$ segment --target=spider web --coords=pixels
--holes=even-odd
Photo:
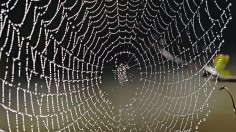
[[[219,50],[224,41],[222,37],[222,32],[231,18],[230,5],[227,1],[198,0],[139,0],[119,0],[115,1],[109,0],[104,1],[98,0],[89,1],[81,0],[34,0],[30,1],[26,0],[1,0],[0,27],[0,83],[1,87],[0,108],[1,118],[0,131],[56,131],[60,130],[71,131],[86,131],[90,130],[99,131],[121,131],[132,130],[136,131],[153,130],[160,131],[197,130],[200,123],[205,120],[210,112],[208,101],[216,83],[209,78],[202,79],[203,68],[211,62],[212,58]],[[186,68],[187,65],[197,63],[201,67]],[[170,60],[171,56],[177,57]],[[185,63],[175,63],[180,61]]]

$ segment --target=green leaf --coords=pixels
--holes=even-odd
[[[229,61],[229,55],[221,54],[216,55],[213,59],[213,65],[215,69],[219,74],[219,76],[226,77],[231,75],[229,71],[228,70],[224,70],[226,66]]]
[[[227,64],[229,60],[229,55],[221,54],[219,54],[215,56],[213,60],[213,65],[217,72],[220,72],[224,70],[226,65],[227,65]]]
[[[231,76],[231,75],[230,71],[226,70],[222,70],[224,71],[219,72],[219,76],[222,77],[227,77]]]

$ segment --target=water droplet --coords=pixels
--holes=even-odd
[[[206,118],[203,118],[203,121],[206,121]]]

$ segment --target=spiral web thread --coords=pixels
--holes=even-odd
[[[0,83],[1,87],[0,108],[1,121],[0,126],[0,131],[56,131],[60,130],[71,131],[86,131],[90,130],[97,131],[124,131],[129,130],[140,131],[147,130],[164,131],[197,130],[200,123],[205,120],[210,110],[208,103],[209,98],[214,89],[215,83],[210,78],[202,79],[203,67],[208,65],[223,43],[222,32],[231,18],[230,5],[227,1],[197,0],[118,0],[92,0],[52,0],[48,1],[44,0],[1,0],[0,25]],[[181,65],[167,58],[168,53],[184,61]],[[184,66],[197,62],[201,67],[189,68]],[[168,52],[160,52],[160,47]]]

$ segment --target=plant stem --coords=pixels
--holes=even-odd
[[[234,100],[232,95],[230,91],[226,86],[222,86],[219,90],[221,90],[225,89],[228,93],[230,95],[233,106],[235,114],[236,116],[236,109]]]

